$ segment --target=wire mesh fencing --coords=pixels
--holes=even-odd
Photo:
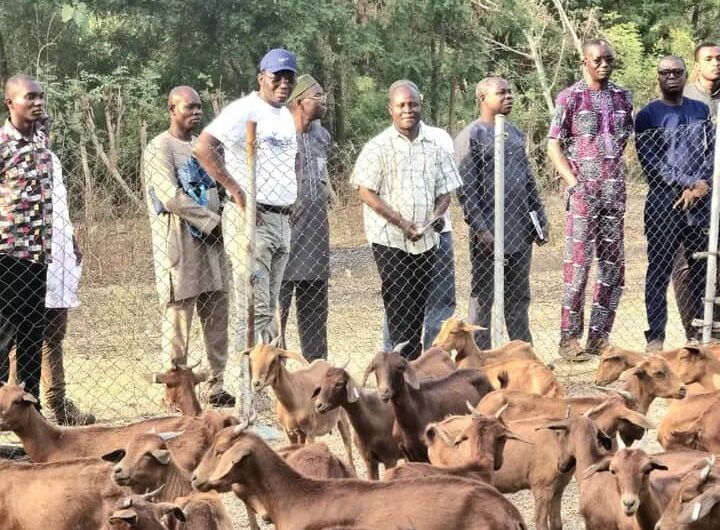
[[[55,281],[75,292],[78,300],[63,300],[44,317],[43,388],[40,396],[46,411],[53,411],[52,351],[64,369],[65,394],[79,409],[107,422],[163,413],[162,386],[149,382],[147,374],[169,368],[171,361],[205,366],[208,378],[200,387],[206,400],[224,390],[241,401],[249,387],[242,354],[249,342],[279,336],[286,349],[302,353],[308,361],[325,357],[360,377],[374,352],[399,345],[412,357],[430,345],[443,320],[455,314],[488,329],[475,334],[480,348],[492,348],[492,302],[496,292],[495,125],[474,121],[453,140],[445,131],[424,124],[412,142],[390,127],[366,143],[347,175],[332,174],[333,142],[317,121],[306,132],[267,130],[260,122],[254,143],[238,124],[224,132],[212,128],[218,141],[214,154],[247,192],[250,173],[256,176],[255,207],[246,194],[245,209],[207,173],[204,161],[193,157],[193,143],[162,133],[147,144],[142,165],[146,212],[124,218],[70,223],[71,216],[57,217],[52,233],[61,234],[62,250],[53,250],[46,277],[47,295]],[[571,193],[538,184],[549,181],[544,146],[529,148],[522,131],[508,119],[502,136],[504,153],[503,266],[504,339],[532,340],[539,355],[547,361],[557,359],[567,267],[583,267],[582,296],[573,302],[590,316],[610,277],[621,290],[608,340],[639,352],[658,339],[666,349],[698,337],[705,287],[706,260],[696,255],[707,250],[711,192],[698,181],[712,182],[714,136],[712,125],[701,123],[640,132],[625,152],[622,231],[589,218],[581,220],[588,239],[565,238],[571,200],[595,201],[593,184],[581,182]],[[598,248],[614,237],[621,239],[622,264],[596,280],[606,258]],[[332,179],[348,182],[353,196],[333,203]],[[8,353],[18,332],[3,321],[1,352]],[[28,381],[28,370],[39,372],[23,351],[15,359],[24,365],[17,378]],[[75,168],[65,168],[65,183],[77,177]],[[601,202],[596,206],[617,212],[618,203]],[[594,319],[584,321],[584,340]],[[53,193],[63,189],[53,180]],[[374,199],[389,207],[383,212]]]

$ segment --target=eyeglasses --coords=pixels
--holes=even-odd
[[[685,70],[683,69],[664,69],[662,70],[658,70],[658,74],[663,77],[668,77],[673,76],[677,78],[678,78],[685,74]]]
[[[324,104],[327,102],[327,94],[320,94],[312,96],[311,96],[301,99],[309,99],[317,101]]]
[[[289,72],[278,74],[273,74],[265,71],[264,75],[272,85],[280,85],[284,79],[288,85],[294,85],[296,80],[295,73]]]

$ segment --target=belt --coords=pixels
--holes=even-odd
[[[290,215],[292,212],[292,206],[283,206],[269,205],[257,203],[256,208],[261,213],[272,213],[284,215]]]

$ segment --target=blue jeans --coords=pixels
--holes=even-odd
[[[454,260],[454,254],[452,236],[452,232],[442,232],[439,237],[439,241],[435,263],[432,273],[431,288],[425,310],[423,329],[423,349],[426,350],[430,348],[441,327],[443,322],[454,314],[456,306]],[[389,338],[387,319],[384,315],[383,326],[383,350],[390,351],[394,346]]]

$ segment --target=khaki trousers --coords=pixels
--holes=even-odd
[[[171,302],[166,305],[162,328],[162,347],[164,355],[173,362],[180,364],[187,364],[188,353],[193,315],[196,309],[200,319],[206,353],[210,369],[209,377],[207,382],[210,395],[219,392],[223,387],[223,382],[228,353],[228,294],[223,291],[210,291],[197,296],[178,301]]]

